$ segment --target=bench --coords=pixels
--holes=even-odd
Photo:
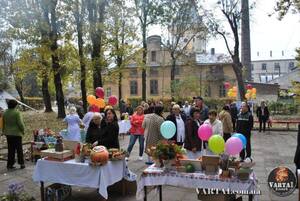
[[[285,124],[288,126],[286,127],[288,131],[289,129],[290,131],[290,124],[300,124],[300,120],[273,120],[272,119],[271,124]],[[259,123],[259,121],[257,120],[255,120],[254,123]],[[268,122],[267,121],[268,127],[270,130],[270,126]]]

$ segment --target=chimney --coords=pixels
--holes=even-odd
[[[282,51],[282,56],[284,56],[284,51]]]
[[[257,56],[259,56],[259,50],[257,53]]]
[[[270,57],[272,57],[272,49],[270,52]]]
[[[211,48],[211,55],[215,55],[215,48]]]

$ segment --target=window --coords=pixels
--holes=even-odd
[[[136,80],[132,80],[134,81],[130,81],[130,94],[133,95],[137,95],[138,89],[138,84]]]
[[[251,69],[253,72],[254,68],[254,65],[252,63],[251,65]]]
[[[274,70],[276,71],[280,71],[280,64],[278,63],[274,63]]]
[[[158,93],[158,80],[150,80],[150,94],[153,95],[157,95]]]
[[[174,74],[176,75],[180,75],[180,68],[179,67],[175,67],[175,71]]]
[[[262,63],[262,70],[267,70],[267,64],[266,63]]]
[[[151,51],[151,62],[156,62],[156,51]]]
[[[293,70],[295,67],[295,66],[294,62],[289,62],[289,70]]]
[[[106,96],[109,97],[112,95],[111,88],[112,87],[108,87],[106,90]]]
[[[205,96],[207,97],[211,97],[211,89],[210,85],[208,85],[205,91]]]
[[[219,87],[219,97],[225,97],[226,95],[226,90],[224,84],[221,84]]]
[[[151,67],[150,70],[150,76],[153,77],[157,77],[159,73],[158,69],[154,67]]]
[[[138,72],[137,69],[131,69],[130,72],[130,77],[136,78],[138,76]]]

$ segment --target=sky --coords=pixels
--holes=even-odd
[[[276,13],[270,16],[268,15],[274,13],[274,8],[276,4],[276,0],[255,0],[255,7],[250,12],[251,48],[251,52],[252,60],[273,59],[269,56],[271,50],[272,52],[273,58],[292,58],[296,55],[295,48],[300,47],[300,14],[287,14],[283,20],[279,21]],[[207,50],[208,52],[211,48],[215,48],[216,53],[227,53],[227,51],[223,39],[219,37],[215,38],[211,38],[207,45]],[[157,34],[161,34],[159,27],[155,27],[149,31],[149,35]],[[207,4],[207,5],[213,9],[216,1],[214,0],[204,0]],[[217,13],[218,18],[222,19],[222,13]],[[250,0],[249,4],[253,4],[254,0]],[[226,21],[223,21],[224,27],[227,25]],[[282,51],[284,51],[284,55],[282,55]]]

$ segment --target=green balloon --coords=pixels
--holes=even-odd
[[[212,152],[216,154],[220,154],[224,152],[225,148],[225,142],[222,136],[218,135],[214,135],[210,137],[208,143],[209,148]]]

